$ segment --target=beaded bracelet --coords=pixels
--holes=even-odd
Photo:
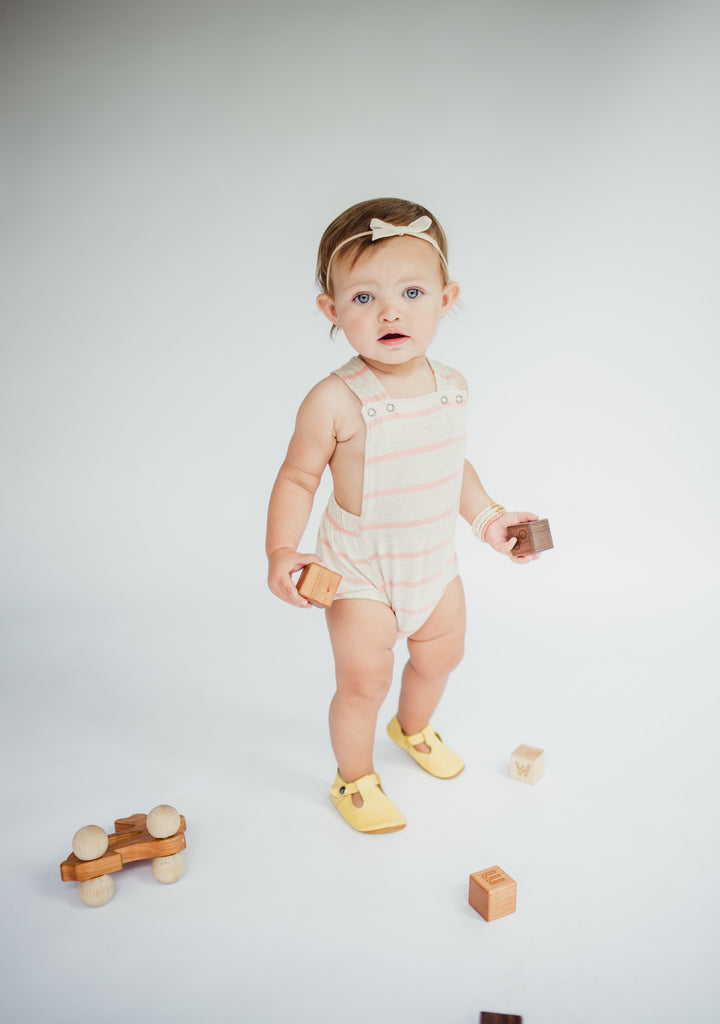
[[[498,504],[492,504],[482,510],[474,520],[471,527],[473,535],[485,543],[487,529],[506,512],[505,508]]]
[[[480,538],[482,542],[486,542],[487,538],[486,534],[490,526],[505,514],[506,510],[504,507],[500,506],[496,514],[492,516],[489,520],[483,527],[481,531]]]

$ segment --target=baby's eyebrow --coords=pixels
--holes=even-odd
[[[348,283],[345,289],[349,292],[366,291],[372,291],[384,287],[382,283],[376,280],[363,279]],[[422,274],[410,274],[400,277],[391,283],[391,287],[407,287],[408,285],[415,284],[427,285],[432,279]]]

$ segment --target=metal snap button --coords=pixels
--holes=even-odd
[[[346,794],[346,788],[345,786],[343,786],[339,788],[339,793],[341,796]]]
[[[458,403],[462,403],[463,401],[463,396],[459,394],[457,395],[456,396],[456,402]]]
[[[370,417],[374,417],[376,414],[376,410],[372,407],[367,410],[367,415]]]
[[[442,395],[441,398],[441,403],[443,404],[447,404],[448,400],[448,398],[446,395]]]
[[[389,413],[395,410],[395,407],[393,403],[390,403],[386,405],[386,409]]]

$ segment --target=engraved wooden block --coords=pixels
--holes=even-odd
[[[510,775],[512,779],[524,782],[533,785],[537,783],[544,773],[545,759],[545,752],[541,749],[526,745],[520,745],[512,752],[510,766]]]
[[[469,884],[469,904],[488,922],[515,912],[516,907],[517,887],[516,882],[499,867],[495,866],[470,875]]]
[[[301,596],[317,607],[329,607],[332,603],[341,580],[342,576],[316,563],[310,563],[303,568],[297,583],[297,589]]]
[[[536,521],[507,527],[508,538],[517,537],[517,542],[511,553],[517,555],[523,555],[542,552],[553,547],[553,543],[547,518]]]
[[[522,1024],[522,1017],[518,1015],[495,1013],[481,1012],[480,1019],[480,1024]]]

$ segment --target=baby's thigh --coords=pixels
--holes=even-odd
[[[397,635],[397,626],[394,613],[385,603],[373,600],[349,598],[335,601],[325,614],[334,655],[338,685],[346,684],[356,687],[389,687],[392,680],[393,666],[393,648]]]
[[[466,613],[464,591],[460,577],[456,576],[448,585],[440,601],[428,619],[419,630],[408,639],[408,650],[411,660],[418,671],[422,674],[432,674],[448,672],[458,665],[463,658],[466,624]]]

